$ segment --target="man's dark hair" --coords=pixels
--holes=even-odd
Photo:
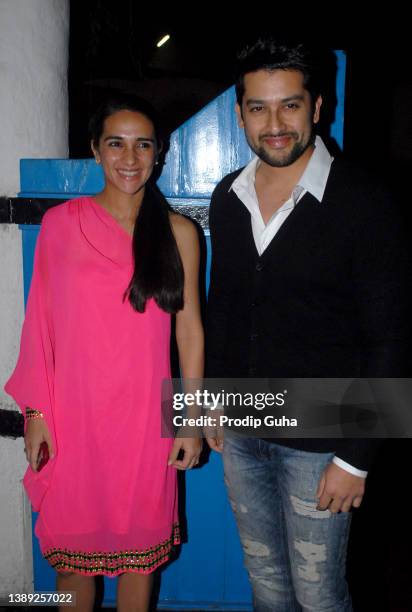
[[[254,44],[246,46],[238,55],[236,70],[236,91],[237,103],[241,106],[245,90],[244,81],[245,74],[262,70],[270,71],[279,69],[286,70],[296,70],[303,74],[305,89],[311,94],[312,105],[320,94],[322,89],[321,78],[322,72],[318,52],[302,44],[291,45],[279,43],[274,38],[259,38]]]

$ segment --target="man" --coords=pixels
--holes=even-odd
[[[342,160],[332,158],[321,139],[313,132],[322,109],[321,78],[317,62],[305,46],[278,46],[273,40],[260,40],[240,54],[236,87],[238,120],[256,157],[244,168],[225,177],[215,189],[210,206],[210,226],[213,256],[208,310],[207,377],[404,377],[407,307],[404,292],[407,269],[406,248],[396,210],[381,186]],[[287,439],[267,440],[226,435],[223,451],[225,478],[238,526],[253,590],[255,610],[262,612],[324,611],[347,612],[353,608],[345,577],[346,552],[352,507],[360,507],[365,487],[365,479],[378,442],[373,440]],[[217,451],[223,446],[215,438],[208,442]]]

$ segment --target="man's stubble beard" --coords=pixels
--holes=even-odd
[[[287,156],[283,158],[272,158],[270,154],[265,150],[263,146],[256,147],[249,140],[249,139],[246,133],[247,142],[253,151],[262,161],[271,166],[280,168],[290,166],[302,156],[309,147],[313,146],[316,136],[313,126],[310,135],[306,142],[296,142]],[[281,134],[277,134],[276,136],[289,135],[293,137],[297,136],[296,132],[290,133],[286,132]],[[265,135],[266,138],[271,135]]]

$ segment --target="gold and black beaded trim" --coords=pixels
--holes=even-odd
[[[142,551],[132,550],[116,553],[107,553],[103,552],[91,553],[54,548],[48,549],[43,553],[46,560],[58,571],[69,571],[89,575],[96,575],[101,574],[112,576],[125,572],[150,573],[169,559],[173,545],[180,544],[180,536],[179,525],[175,523],[171,537],[158,545]]]
[[[27,408],[26,407],[25,416],[26,420],[30,420],[39,418],[43,418],[44,416],[42,412],[38,410]]]

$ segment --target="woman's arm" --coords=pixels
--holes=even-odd
[[[181,372],[184,378],[202,378],[204,365],[204,339],[200,311],[199,288],[199,266],[200,254],[199,243],[196,229],[192,222],[180,215],[171,214],[172,225],[184,270],[184,308],[176,314],[176,338],[178,347]]]
[[[171,214],[171,223],[182,262],[184,271],[184,308],[176,314],[176,338],[179,355],[180,366],[183,379],[199,379],[203,378],[204,358],[204,337],[200,311],[199,288],[199,268],[200,252],[197,232],[193,223],[181,215]],[[187,469],[197,465],[202,446],[201,438],[183,438],[176,438],[168,463],[179,469]],[[177,461],[177,456],[181,448],[184,452],[184,458]]]
[[[26,456],[33,470],[37,471],[40,459],[40,447],[43,441],[47,443],[50,458],[54,458],[55,450],[52,405],[52,392],[54,376],[54,340],[52,319],[49,306],[49,265],[51,257],[50,250],[51,239],[55,226],[50,227],[50,217],[55,211],[49,210],[43,218],[35,249],[33,270],[22,333],[18,360],[15,368],[5,387],[5,391],[12,396],[20,408],[25,418],[25,448]]]

